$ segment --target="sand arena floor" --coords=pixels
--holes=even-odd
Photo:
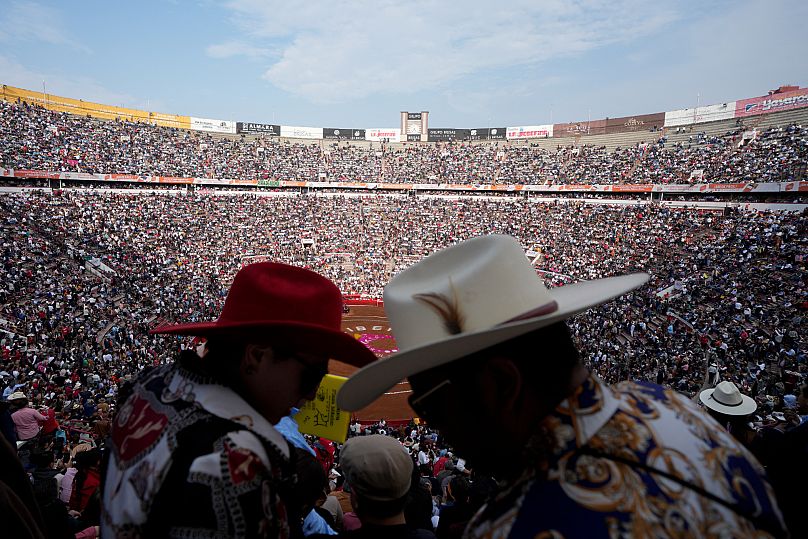
[[[351,305],[349,313],[344,314],[342,324],[343,330],[352,335],[374,351],[378,357],[385,357],[397,349],[387,318],[384,313],[383,307],[368,305]],[[409,419],[415,415],[407,403],[407,398],[410,394],[410,385],[405,381],[395,386],[369,406],[355,413],[356,418],[362,420],[375,420],[383,418],[387,420]],[[329,370],[332,374],[347,376],[354,372],[356,368],[337,361],[330,361]]]

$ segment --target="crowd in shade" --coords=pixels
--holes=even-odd
[[[474,236],[496,233],[516,236],[548,287],[637,271],[650,272],[650,282],[639,290],[568,321],[586,365],[609,383],[627,379],[650,380],[694,397],[704,388],[729,380],[758,404],[754,428],[786,426],[808,417],[799,395],[806,373],[808,220],[801,214],[740,212],[729,215],[655,206],[598,206],[575,203],[542,203],[526,199],[433,198],[386,195],[352,197],[303,194],[268,196],[165,192],[159,194],[64,191],[52,193],[30,192],[0,195],[0,357],[3,434],[14,443],[37,437],[37,444],[21,445],[20,456],[34,480],[35,493],[48,523],[64,533],[93,535],[98,524],[99,448],[107,437],[119,388],[146,367],[170,362],[189,340],[147,334],[158,322],[215,320],[236,271],[249,262],[271,260],[307,267],[333,280],[343,292],[377,299],[392,276],[437,250]],[[441,537],[456,537],[458,526],[440,525],[441,506],[463,505],[447,512],[462,522],[491,487],[488,479],[475,480],[427,428],[411,425],[408,430],[381,424],[367,431],[399,438],[413,454],[420,477],[411,484],[423,501],[417,517],[420,528],[434,530]],[[144,126],[99,122],[4,103],[5,111],[27,122],[55,121],[68,139],[69,129],[129,129],[132,136],[153,135],[157,145],[169,137],[195,144],[192,134]],[[351,526],[350,508],[342,498],[325,506],[338,528]],[[38,150],[30,153],[40,161],[25,166],[58,166]],[[26,143],[47,145],[31,130]],[[273,145],[293,156],[298,146]],[[327,467],[336,489],[340,476]],[[478,151],[459,145],[447,151]],[[175,153],[165,163],[182,163]],[[788,134],[800,142],[801,130]],[[742,170],[743,162],[724,164]]]
[[[224,136],[123,121],[105,121],[53,111],[23,103],[1,102],[0,107],[0,166],[13,169],[247,180],[377,182],[408,184],[556,184],[721,183],[790,181],[804,177],[808,160],[808,132],[798,124],[750,131],[738,127],[722,136],[697,135],[669,145],[665,136],[656,134],[646,142],[609,151],[604,147],[587,145],[549,149],[528,144],[495,143],[477,144],[463,142],[394,145],[335,143],[304,144],[267,138]]]

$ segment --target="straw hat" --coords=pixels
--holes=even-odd
[[[726,415],[739,416],[743,416],[751,414],[757,409],[757,405],[753,399],[742,394],[734,383],[727,381],[723,381],[714,388],[707,389],[701,392],[699,396],[700,401],[708,408]]]

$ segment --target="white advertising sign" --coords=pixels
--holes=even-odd
[[[553,137],[553,124],[547,124],[544,125],[508,127],[506,133],[506,138],[510,140],[513,139],[542,138]]]
[[[401,136],[401,128],[367,128],[365,132],[365,140],[372,141],[379,141],[388,140],[398,142]]]
[[[731,119],[735,117],[736,101],[706,106],[701,107],[680,109],[665,113],[664,127],[674,127],[721,120]]]
[[[280,129],[281,137],[304,139],[323,139],[323,128],[290,126],[284,126],[282,125]]]
[[[191,117],[190,120],[190,125],[192,130],[196,130],[209,132],[213,132],[235,134],[236,132],[236,123],[232,121]]]

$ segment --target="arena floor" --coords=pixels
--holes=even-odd
[[[385,315],[383,307],[367,305],[351,305],[349,313],[343,314],[342,329],[367,345],[378,357],[385,357],[397,349],[389,324]],[[375,420],[383,418],[387,420],[397,420],[413,418],[414,414],[407,402],[410,391],[410,385],[406,381],[398,384],[387,393],[369,406],[355,413],[355,417],[360,420]],[[330,365],[330,373],[347,377],[357,369],[352,366],[333,360]]]

